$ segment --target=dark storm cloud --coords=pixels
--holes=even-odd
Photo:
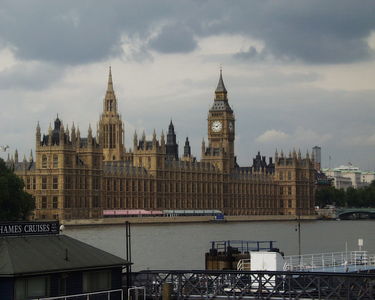
[[[345,63],[369,59],[373,54],[366,41],[375,26],[375,6],[373,0],[363,0],[359,2],[350,0],[315,0],[288,0],[272,1],[268,0],[240,1],[209,0],[203,1],[146,0],[132,1],[67,1],[2,1],[0,11],[0,45],[6,45],[12,48],[18,57],[24,59],[49,61],[70,64],[82,64],[105,59],[109,57],[122,55],[122,37],[136,38],[144,41],[144,45],[162,53],[177,53],[194,51],[197,45],[196,41],[200,38],[219,34],[238,34],[263,41],[267,53],[279,59],[293,59],[311,63]],[[250,47],[250,51],[241,53],[236,57],[254,59],[254,52]],[[150,40],[155,34],[155,29],[162,27],[161,33]],[[263,57],[256,54],[257,59]]]

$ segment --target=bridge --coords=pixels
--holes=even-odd
[[[340,219],[341,220],[348,220],[369,219],[375,219],[375,208],[339,208],[335,210],[336,214],[336,218]]]

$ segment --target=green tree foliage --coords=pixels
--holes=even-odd
[[[35,200],[31,195],[24,191],[24,184],[22,180],[18,177],[6,166],[4,161],[0,158],[0,220],[3,221],[24,220],[28,217],[31,212],[35,207]]]
[[[345,191],[341,189],[339,190],[333,187],[329,187],[321,189],[316,192],[316,203],[319,207],[323,207],[327,205],[335,205],[339,207],[375,207],[375,180],[370,185],[364,188],[355,189],[353,188],[349,188]]]

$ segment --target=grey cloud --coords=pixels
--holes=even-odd
[[[34,63],[24,63],[17,64],[0,72],[0,90],[11,89],[42,90],[58,80],[62,77],[64,73],[64,69],[50,64]]]
[[[179,1],[169,0],[149,1],[145,0],[133,1],[78,1],[68,0],[61,2],[50,2],[36,0],[23,2],[11,1],[3,1],[0,13],[0,43],[13,48],[17,56],[22,59],[58,62],[69,64],[82,64],[105,59],[112,56],[122,56],[121,39],[124,35],[142,39],[145,45],[164,53],[181,53],[193,51],[196,47],[196,39],[217,34],[239,34],[263,41],[267,53],[279,59],[293,59],[311,63],[344,63],[373,58],[372,50],[368,47],[366,39],[375,27],[375,6],[373,0],[362,0],[359,5],[356,1],[347,0],[317,1],[301,0],[284,0],[280,1],[262,0],[240,0],[235,2],[220,0],[194,1]],[[164,24],[178,24],[166,26],[156,38],[147,43],[155,28]],[[241,58],[253,59],[255,52],[251,50],[237,55]]]
[[[164,27],[160,33],[153,39],[149,43],[150,47],[159,52],[166,53],[180,53],[191,52],[197,47],[197,43],[193,35],[193,32],[183,24],[171,24]]]
[[[261,61],[267,59],[267,54],[265,50],[264,49],[261,51],[257,51],[257,50],[254,46],[250,46],[248,50],[246,51],[241,51],[237,53],[234,54],[234,58],[236,58],[242,60]]]

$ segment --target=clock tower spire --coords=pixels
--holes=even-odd
[[[218,84],[215,93],[213,104],[208,114],[208,138],[209,144],[206,153],[202,159],[205,161],[210,161],[222,170],[229,173],[234,168],[235,162],[234,150],[235,128],[235,119],[233,111],[230,106],[227,95],[228,93],[223,80],[222,70],[220,68],[220,74]]]

